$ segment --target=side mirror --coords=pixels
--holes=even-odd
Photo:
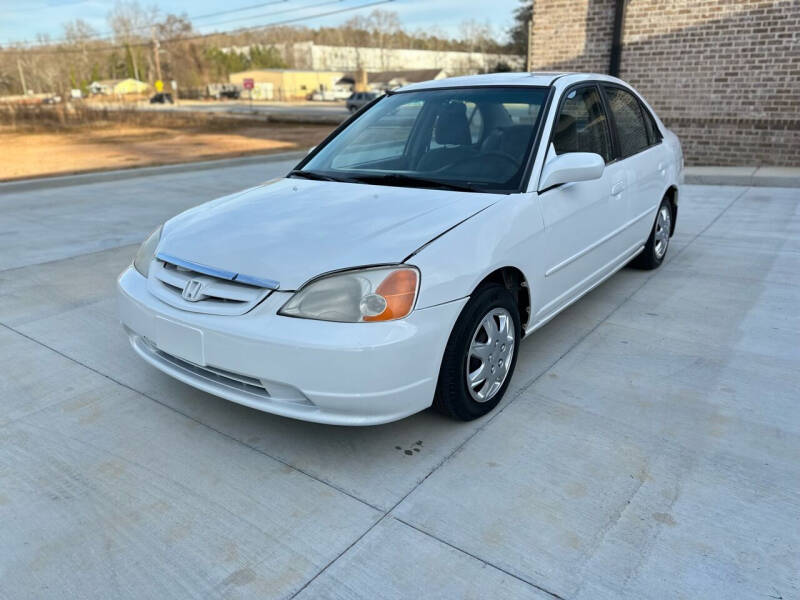
[[[582,152],[573,152],[560,155],[549,162],[543,169],[539,190],[542,191],[559,184],[572,182],[592,180],[600,178],[604,170],[605,164],[604,160],[599,154]]]

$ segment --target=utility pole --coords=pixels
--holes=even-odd
[[[17,58],[17,64],[21,81],[22,91],[23,96],[27,94],[27,88],[21,62],[19,58]]]
[[[156,80],[162,80],[162,76],[161,69],[159,51],[160,53],[160,43],[156,35],[155,27],[151,27],[151,32],[153,45],[153,49],[154,61],[156,72]]]
[[[530,73],[533,69],[533,29],[535,6],[535,0],[530,0],[531,6],[530,18],[527,24],[527,45],[526,70]]]
[[[531,18],[527,24],[527,47],[526,70],[530,72],[533,70],[533,50],[532,45],[533,25],[533,19]]]
[[[533,13],[531,13],[531,19],[528,20],[528,50],[527,54],[525,58],[525,71],[533,71]]]

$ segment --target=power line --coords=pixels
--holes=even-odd
[[[257,19],[263,17],[270,17],[275,15],[301,11],[339,3],[346,0],[329,0],[325,2],[320,2],[316,4],[310,4],[254,15],[245,16],[212,23],[202,23],[197,27],[213,27],[247,19]],[[191,23],[204,19],[246,11],[289,2],[289,0],[272,0],[268,2],[262,2],[228,10],[223,10],[206,14],[186,17]],[[112,41],[115,36],[113,31],[105,31],[85,38],[84,42],[93,42]],[[129,33],[150,31],[160,23],[155,22],[131,29]],[[69,39],[64,37],[48,40],[47,44],[51,45],[73,42]],[[35,48],[37,42],[22,42]],[[78,4],[87,0],[78,0]]]
[[[378,0],[370,3],[305,16],[257,25],[233,29],[229,31],[215,32],[161,40],[162,43],[188,41],[220,35],[231,35],[261,29],[267,29],[273,27],[311,20],[318,18],[362,9],[393,2],[396,0]],[[84,49],[25,49],[10,48],[0,49],[1,53],[25,54],[66,54],[83,53]],[[121,48],[150,47],[151,41],[126,44],[113,44],[95,49],[93,50],[108,51]]]
[[[217,16],[250,10],[266,6],[284,3],[288,2],[290,0],[273,0],[271,1],[247,6],[235,9],[226,10],[193,17],[189,17],[193,20],[197,20]]]
[[[194,16],[186,17],[191,21],[195,21],[222,15],[245,11],[268,6],[286,3],[291,0],[273,0],[238,8],[221,11]],[[114,36],[114,31],[104,31],[87,37],[87,41],[104,41],[111,40]],[[137,32],[148,31],[158,23],[154,22],[131,30],[131,32]],[[50,40],[50,44],[69,42],[71,41],[67,38],[57,38],[54,40]],[[23,41],[22,44],[31,45],[35,45],[36,42]],[[46,7],[38,7],[30,10],[40,10]],[[78,0],[77,3],[82,3],[87,0]],[[302,8],[298,6],[297,10]]]
[[[299,11],[307,9],[316,8],[328,5],[339,4],[345,0],[326,0],[328,1],[303,6],[254,15],[239,17],[219,22],[199,25],[202,27],[207,27],[221,25],[243,20],[246,19],[252,19],[264,17],[270,17],[278,14],[282,14]]]
[[[21,13],[46,10],[49,9],[56,9],[67,6],[86,3],[90,0],[69,0],[67,1],[53,4],[53,3],[37,6],[13,9],[13,13]]]

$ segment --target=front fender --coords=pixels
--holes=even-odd
[[[537,279],[536,274],[538,258],[543,256],[543,224],[536,193],[511,194],[424,247],[406,261],[417,266],[421,272],[421,286],[416,308],[429,307],[469,296],[486,276],[500,268],[515,267],[522,272],[531,289]],[[532,300],[534,291],[530,289]]]

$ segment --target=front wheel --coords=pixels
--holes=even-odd
[[[433,405],[438,411],[448,416],[465,421],[471,420],[487,414],[500,402],[508,386],[515,367],[521,328],[519,313],[514,297],[505,287],[497,284],[489,284],[478,289],[464,308],[454,327],[445,350]]]
[[[637,268],[649,270],[654,269],[661,265],[666,255],[668,248],[671,234],[672,220],[672,215],[669,200],[664,197],[657,212],[656,219],[648,239],[643,250],[630,264]]]

